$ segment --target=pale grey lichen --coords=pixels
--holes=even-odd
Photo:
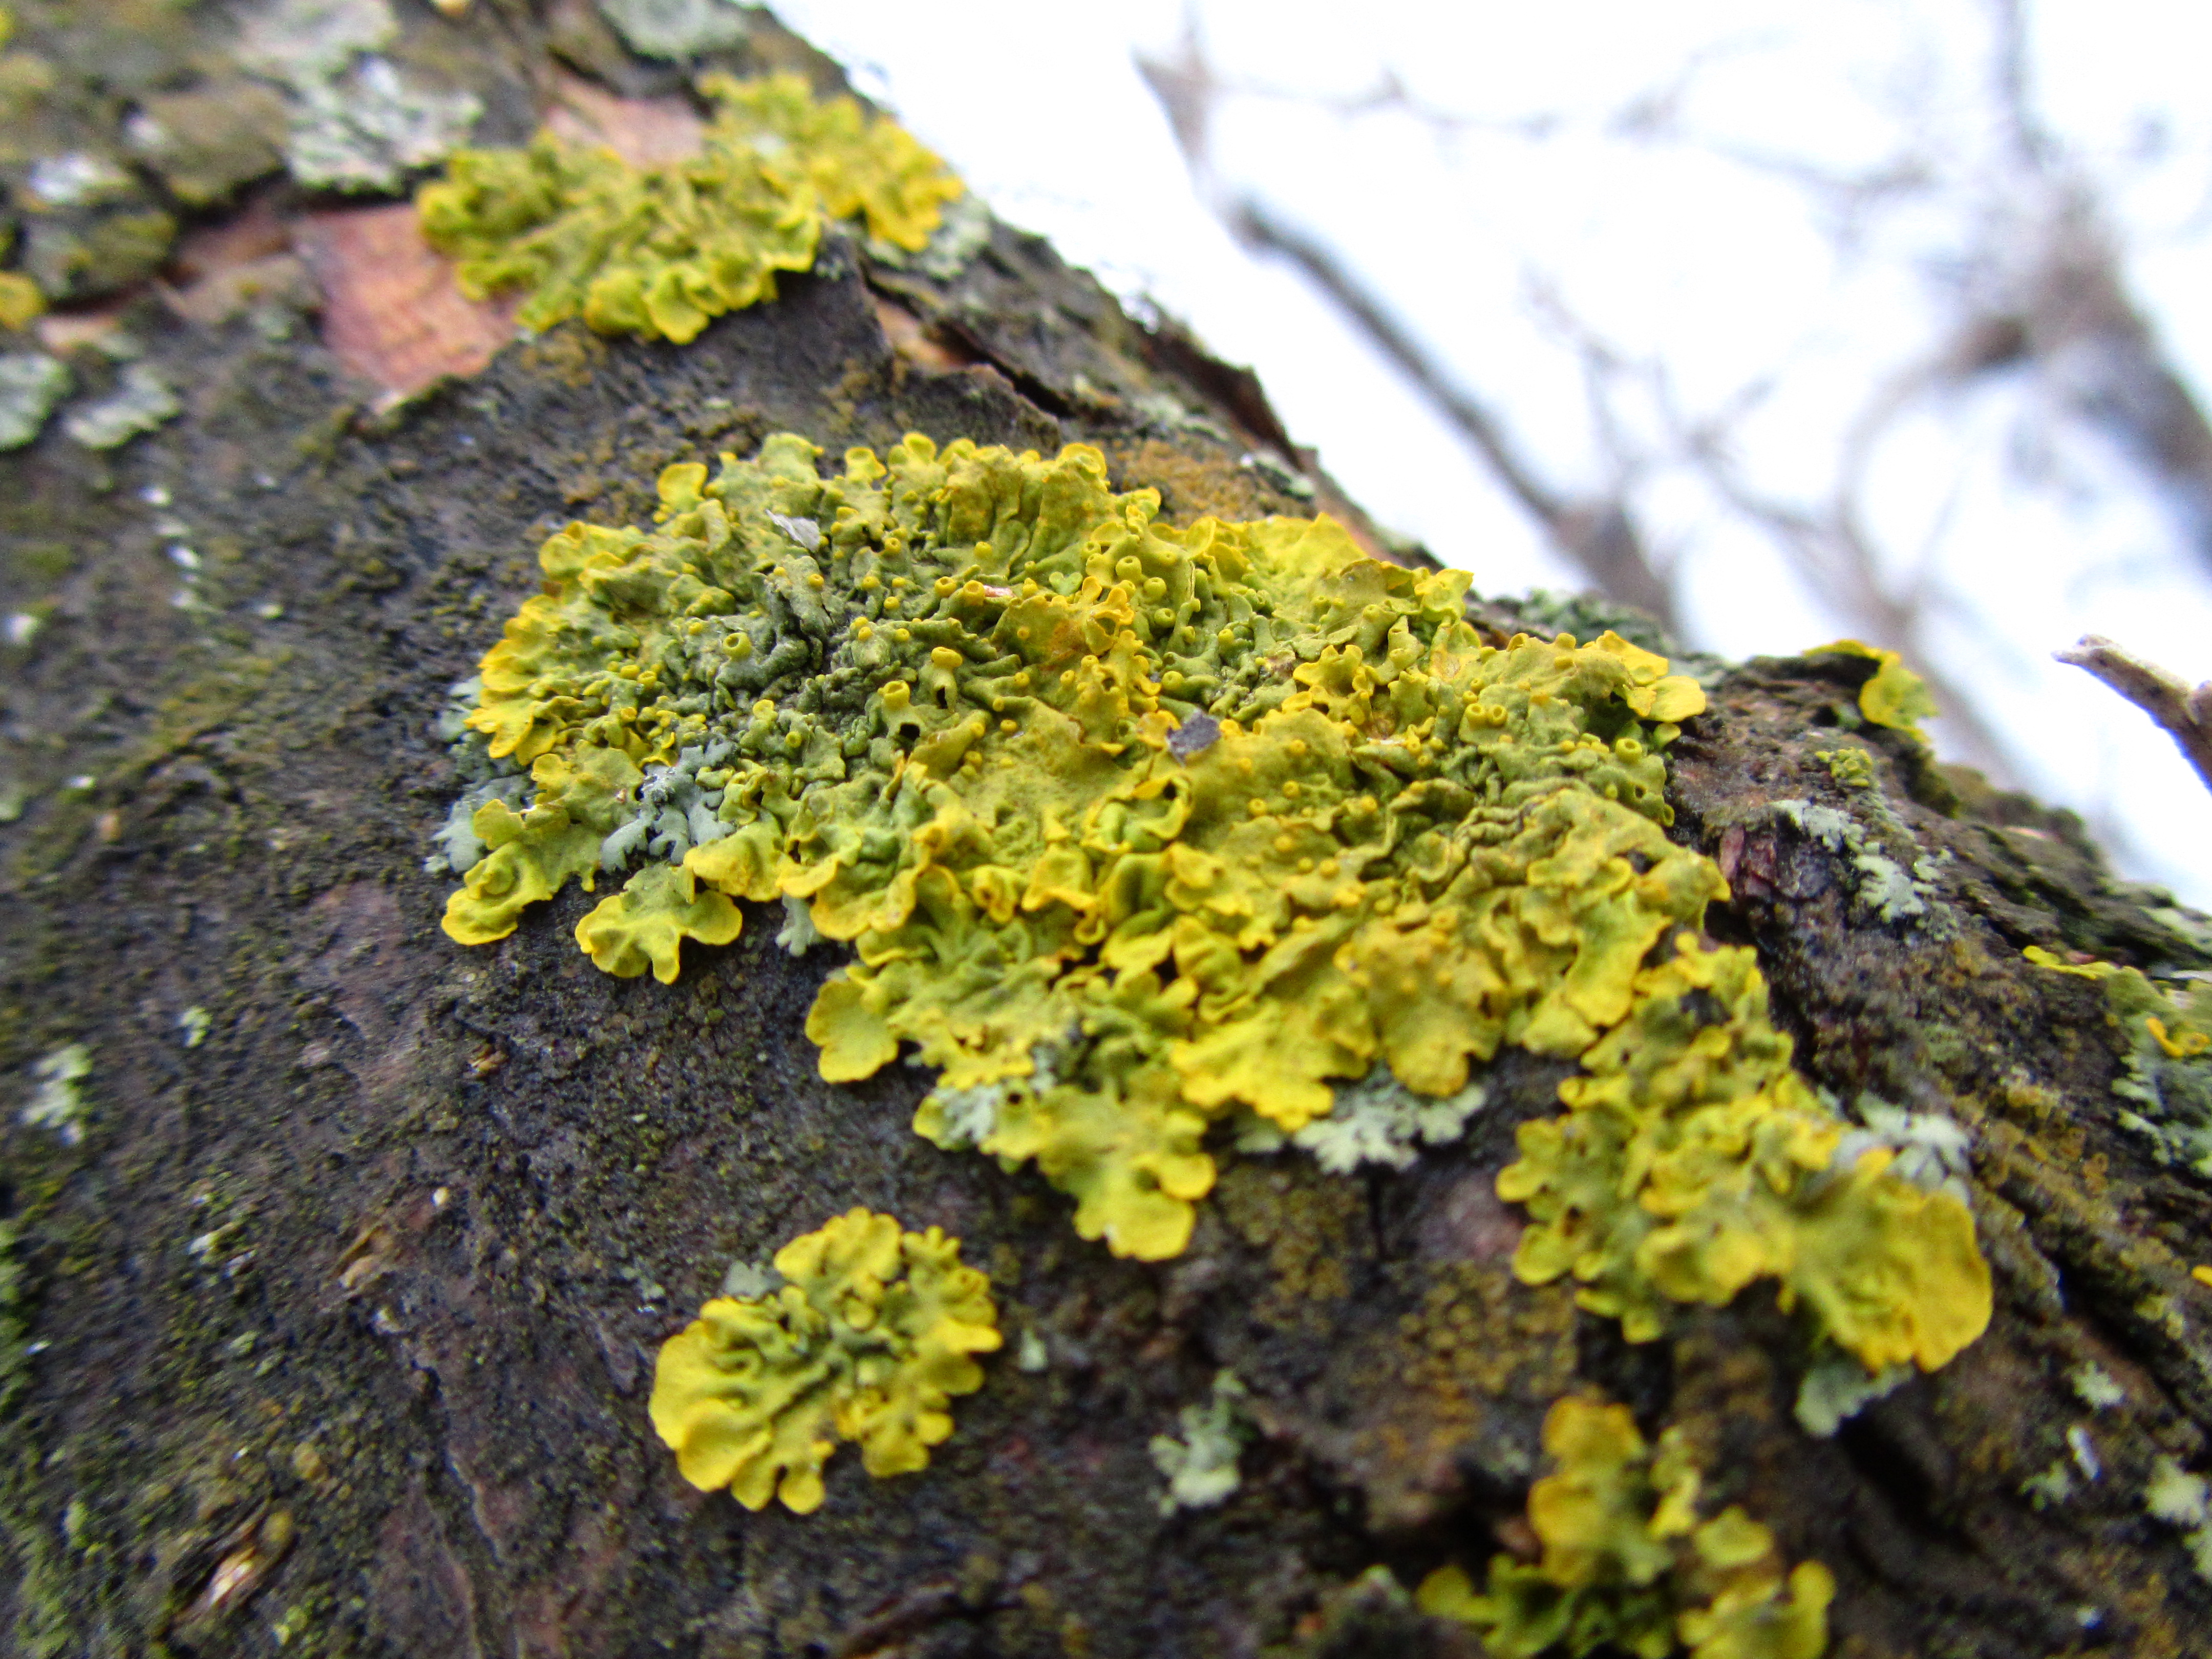
[[[1215,1376],[1207,1404],[1183,1407],[1178,1416],[1182,1438],[1160,1434],[1149,1443],[1152,1459],[1169,1484],[1158,1505],[1162,1515],[1171,1515],[1178,1510],[1217,1506],[1240,1485],[1238,1461],[1253,1432],[1242,1405],[1249,1392],[1234,1373],[1224,1370]]]
[[[1451,1096],[1422,1096],[1407,1088],[1386,1066],[1378,1066],[1357,1082],[1338,1084],[1333,1111],[1289,1134],[1254,1111],[1239,1112],[1233,1121],[1232,1142],[1240,1152],[1263,1156],[1292,1145],[1308,1152],[1330,1174],[1347,1174],[1364,1164],[1377,1164],[1401,1172],[1417,1161],[1419,1146],[1442,1146],[1461,1139],[1468,1119],[1486,1103],[1486,1086],[1474,1080]]]
[[[2069,1428],[2066,1434],[2066,1442],[2077,1466],[2087,1481],[2094,1482],[2100,1479],[2103,1472],[2101,1462],[2095,1450],[2094,1442],[2086,1426],[2076,1425]]]
[[[287,94],[289,132],[285,147],[287,165],[295,179],[312,187],[351,191],[391,191],[401,186],[409,170],[434,164],[462,143],[482,111],[481,100],[467,92],[439,90],[416,82],[378,52],[398,35],[398,21],[387,0],[281,0],[248,22],[240,38],[239,58],[246,67],[279,86]]]
[[[979,195],[969,191],[945,206],[938,228],[921,252],[910,252],[882,237],[870,237],[866,246],[870,259],[895,269],[911,269],[939,282],[953,282],[991,241],[994,218]]]
[[[534,787],[527,773],[507,758],[492,759],[484,738],[469,730],[465,720],[482,691],[481,676],[471,676],[449,686],[447,700],[433,724],[433,731],[442,743],[464,787],[441,825],[429,836],[434,849],[422,865],[427,874],[440,875],[467,870],[484,856],[487,848],[473,829],[475,812],[495,799],[520,812],[529,799]]]
[[[1281,459],[1267,452],[1256,450],[1247,453],[1240,458],[1239,465],[1255,473],[1281,493],[1302,501],[1313,499],[1316,488],[1310,477]]]
[[[74,1146],[82,1142],[85,1105],[79,1085],[91,1072],[90,1054],[84,1044],[73,1042],[51,1051],[33,1065],[32,1073],[39,1085],[19,1118],[25,1127],[52,1132],[65,1146]]]
[[[718,815],[724,796],[722,775],[716,770],[735,752],[735,744],[725,739],[683,749],[674,763],[648,769],[629,805],[629,814],[602,839],[599,858],[600,869],[611,873],[622,871],[639,854],[678,864],[692,847],[716,840],[728,833]]]
[[[2073,1475],[2063,1458],[2055,1461],[2045,1470],[2025,1480],[2020,1486],[2021,1494],[2028,1499],[2033,1508],[2039,1511],[2064,1503],[2073,1495],[2075,1486]]]
[[[786,918],[774,942],[791,956],[802,956],[823,937],[814,924],[808,901],[793,895],[781,896]]]
[[[2093,1362],[2085,1362],[2069,1374],[2069,1383],[2077,1398],[2094,1410],[2105,1410],[2122,1403],[2126,1397],[2124,1389],[2109,1373]]]
[[[1387,1066],[1378,1066],[1360,1081],[1338,1086],[1335,1106],[1328,1115],[1313,1120],[1289,1137],[1292,1144],[1310,1153],[1326,1172],[1346,1175],[1363,1164],[1377,1164],[1401,1172],[1416,1162],[1419,1145],[1438,1146],[1459,1140],[1470,1117],[1484,1105],[1487,1091],[1480,1082],[1471,1082],[1453,1095],[1435,1097],[1415,1093],[1397,1079]]]
[[[1029,1052],[1033,1070],[1030,1076],[960,1088],[937,1087],[924,1099],[922,1111],[935,1114],[941,1126],[929,1138],[945,1150],[969,1150],[978,1146],[997,1132],[1002,1114],[1015,1097],[1033,1097],[1057,1086],[1068,1050],[1054,1044],[1036,1044]]]
[[[124,367],[117,386],[108,395],[71,413],[64,422],[64,429],[72,440],[88,449],[105,450],[118,447],[143,433],[150,432],[181,412],[182,405],[165,377],[151,363],[132,362]]]
[[[1859,902],[1886,922],[1924,917],[1933,890],[1925,872],[1911,873],[1878,849],[1869,833],[1847,812],[1793,797],[1771,802],[1769,810],[1832,851],[1846,856],[1856,873],[1852,891]]]
[[[732,1262],[724,1275],[720,1293],[723,1296],[740,1299],[760,1299],[772,1295],[786,1283],[784,1276],[771,1265],[741,1258]]]
[[[1847,1175],[1869,1149],[1887,1148],[1893,1153],[1890,1172],[1928,1191],[1946,1191],[1968,1203],[1972,1137],[1964,1126],[1942,1114],[1913,1114],[1869,1094],[1862,1094],[1854,1108],[1862,1127],[1846,1132],[1831,1155],[1829,1169]]]
[[[291,85],[332,79],[343,72],[357,55],[382,48],[398,35],[398,21],[388,0],[277,0],[246,21],[237,49],[240,62],[269,78]]]
[[[131,196],[135,187],[131,174],[111,158],[90,151],[72,151],[59,155],[38,157],[30,164],[26,180],[28,191],[41,206],[51,209],[85,207]]]
[[[2153,1517],[2179,1529],[2200,1575],[2212,1581],[2212,1487],[2203,1476],[2186,1472],[2174,1458],[2161,1454],[2154,1462],[2153,1474],[2143,1492],[2145,1509]]]
[[[463,143],[482,111],[481,100],[466,91],[441,92],[410,81],[386,58],[371,55],[337,81],[307,82],[298,88],[286,149],[288,167],[302,185],[347,191],[390,191],[399,188],[410,170],[434,165]]]
[[[1049,1367],[1049,1353],[1045,1341],[1034,1328],[1026,1328],[1022,1331],[1017,1352],[1016,1364],[1018,1369],[1025,1373],[1033,1374],[1042,1373]]]
[[[1869,1373],[1854,1356],[1832,1349],[1807,1372],[1799,1387],[1794,1416],[1807,1433],[1817,1438],[1832,1438],[1843,1423],[1875,1401],[1895,1391],[1917,1373],[1910,1363],[1888,1367],[1878,1373]]]
[[[674,60],[740,45],[748,38],[752,21],[748,9],[730,0],[599,0],[599,9],[630,50],[641,56]]]
[[[0,354],[0,452],[21,448],[35,440],[51,414],[71,387],[72,376],[62,360],[40,351]]]

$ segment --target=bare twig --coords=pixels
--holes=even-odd
[[[1215,105],[1227,89],[1206,56],[1194,19],[1188,19],[1174,59],[1139,58],[1139,67],[1166,113],[1197,188],[1234,234],[1248,246],[1287,260],[1419,388],[1470,445],[1516,502],[1543,526],[1557,549],[1606,597],[1650,613],[1673,633],[1680,622],[1669,586],[1652,562],[1623,492],[1577,495],[1546,480],[1498,416],[1482,399],[1451,378],[1400,317],[1327,244],[1277,216],[1255,198],[1224,191],[1212,173],[1209,139]]]
[[[1673,632],[1680,624],[1671,591],[1649,557],[1644,541],[1623,497],[1574,497],[1544,480],[1497,415],[1477,396],[1453,381],[1398,317],[1327,246],[1246,197],[1236,202],[1224,215],[1233,232],[1247,245],[1288,259],[1364,334],[1430,400],[1484,460],[1514,499],[1545,527],[1554,544],[1606,597],[1650,613]]]
[[[2106,637],[2088,634],[2073,647],[2053,653],[2059,661],[2084,669],[2145,713],[2173,739],[2209,788],[2212,788],[2212,679],[2192,689],[2179,678],[2135,656]]]

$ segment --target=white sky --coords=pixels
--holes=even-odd
[[[1209,0],[1195,8],[1211,59],[1224,78],[1298,95],[1231,100],[1213,137],[1218,174],[1330,240],[1462,380],[1494,403],[1560,484],[1605,485],[1578,364],[1531,299],[1544,286],[1624,357],[1661,372],[1675,410],[1694,418],[1765,384],[1733,447],[1742,472],[1764,492],[1817,505],[1832,485],[1844,437],[1879,385],[1944,337],[1947,277],[1996,233],[1984,11],[1970,0],[1844,0],[1778,9],[1765,0],[1521,3]],[[1425,403],[1288,270],[1248,256],[1200,203],[1133,53],[1172,54],[1185,19],[1177,0],[1079,8],[962,0],[956,14],[884,0],[781,0],[779,15],[840,58],[1007,219],[1042,231],[1126,297],[1145,295],[1189,322],[1218,354],[1256,368],[1288,426],[1364,505],[1497,592],[1579,584]],[[2055,412],[2032,379],[2014,376],[1932,401],[1891,428],[1871,458],[1864,501],[1875,536],[1938,601],[1934,647],[2012,742],[2029,787],[2090,817],[2129,870],[2212,908],[2212,798],[2148,720],[2049,653],[2086,630],[2108,633],[2193,681],[2212,677],[2212,585],[2124,459]],[[2212,149],[2212,9],[2151,0],[2049,0],[2038,9],[2032,80],[2065,152],[2108,185],[2137,292],[2197,386],[2211,385]],[[1692,642],[1735,655],[1790,650],[1850,631],[1802,588],[1763,538],[1684,470],[1659,465],[1634,486],[1647,534],[1677,566]],[[1807,191],[1802,175],[1866,176],[1909,153],[1934,160],[1933,177],[1838,228],[1839,197]],[[1396,112],[1339,115],[1321,106],[1370,92],[1389,70],[1419,104],[1462,118],[1449,132]],[[1632,432],[1660,431],[1650,377],[1619,404]]]

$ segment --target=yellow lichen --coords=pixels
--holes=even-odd
[[[489,853],[450,903],[448,930],[466,941],[495,936],[564,869],[617,871],[640,857],[696,884],[603,904],[579,937],[673,972],[679,927],[661,925],[659,952],[599,921],[727,898],[785,902],[795,941],[848,941],[854,959],[824,984],[806,1023],[830,1081],[866,1078],[902,1051],[940,1073],[914,1125],[936,1144],[1035,1164],[1075,1201],[1079,1231],[1147,1260],[1178,1254],[1216,1172],[1208,1131],[1232,1115],[1294,1133],[1334,1110],[1340,1085],[1376,1079],[1445,1098],[1506,1045],[1585,1062],[1558,1121],[1530,1125],[1506,1186],[1536,1217],[1519,1267],[1533,1280],[1572,1273],[1584,1302],[1652,1336],[1662,1299],[1717,1302],[1765,1275],[1874,1367],[1898,1354],[1938,1364],[1987,1320],[1988,1285],[1964,1206],[1899,1180],[1879,1152],[1831,1170],[1842,1126],[1794,1073],[1748,951],[1706,951],[1695,931],[1724,884],[1711,861],[1668,840],[1662,741],[1704,706],[1698,685],[1621,638],[1485,641],[1462,615],[1467,576],[1376,563],[1328,519],[1167,526],[1152,491],[1112,492],[1098,452],[1074,444],[1053,459],[913,437],[821,477],[813,446],[785,434],[750,460],[667,468],[654,530],[569,526],[542,550],[545,581],[486,658],[472,726],[493,763],[530,766],[535,805],[477,814]],[[692,938],[733,936],[737,916],[717,909],[690,929]]]
[[[709,75],[699,85],[717,107],[696,156],[654,167],[635,166],[608,149],[574,143],[545,131],[525,149],[460,150],[448,160],[447,176],[417,192],[424,233],[433,245],[458,259],[457,280],[474,297],[526,289],[518,320],[538,330],[577,314],[596,331],[689,342],[714,317],[775,296],[775,273],[811,268],[825,220],[860,220],[869,234],[912,251],[922,247],[962,186],[935,157],[891,122],[866,115],[847,96],[817,102],[800,76],[786,75],[749,82]]]
[[[1807,655],[1828,653],[1854,656],[1875,661],[1878,669],[1859,690],[1859,712],[1874,725],[1917,733],[1919,720],[1936,715],[1940,709],[1922,679],[1905,665],[1901,653],[1846,638],[1812,649]]]
[[[1930,1370],[1946,1363],[1984,1330],[1992,1309],[1990,1273],[1976,1246],[1971,1214],[1956,1197],[1888,1176],[1889,1151],[1867,1150],[1849,1170],[1834,1167],[1841,1125],[1790,1066],[1792,1043],[1769,1022],[1765,985],[1747,947],[1705,948],[1686,933],[1671,957],[1639,975],[1635,1012],[1582,1056],[1586,1074],[1561,1084],[1567,1115],[1520,1127],[1521,1160],[1500,1172],[1500,1195],[1527,1204],[1533,1219],[1516,1251],[1516,1271],[1536,1284],[1572,1273],[1583,1306],[1620,1318],[1632,1341],[1660,1334],[1664,1299],[1723,1305],[1754,1279],[1776,1278],[1785,1307],[1802,1299],[1829,1335],[1874,1372],[1910,1360]]]
[[[794,1512],[811,1512],[824,1500],[822,1469],[839,1439],[859,1443],[867,1473],[878,1477],[919,1471],[952,1431],[950,1399],[980,1389],[983,1376],[973,1356],[1000,1348],[997,1314],[984,1273],[960,1264],[958,1243],[933,1226],[925,1233],[902,1232],[896,1218],[858,1208],[781,1247],[773,1262],[786,1284],[758,1297],[717,1297],[660,1350],[648,1411],[658,1434],[676,1453],[684,1478],[704,1491],[726,1486],[742,1504],[757,1510],[777,1496]]]
[[[1770,1531],[1733,1504],[1711,1519],[1698,1520],[1700,1476],[1678,1428],[1662,1433],[1656,1449],[1646,1443],[1626,1407],[1568,1397],[1553,1404],[1544,1427],[1544,1449],[1559,1467],[1529,1490],[1527,1516],[1543,1549],[1533,1565],[1503,1554],[1493,1559],[1481,1594],[1457,1565],[1440,1568],[1422,1582],[1417,1599],[1425,1611],[1476,1626],[1492,1659],[1528,1659],[1552,1650],[1581,1656],[1608,1646],[1648,1659],[1687,1651],[1700,1659],[1817,1659],[1826,1647],[1826,1609],[1835,1590],[1832,1574],[1819,1562],[1805,1561],[1786,1573]]]
[[[1814,751],[1811,758],[1824,764],[1837,784],[1848,788],[1869,788],[1874,787],[1875,777],[1871,756],[1863,748],[1848,746],[1838,750]]]
[[[46,300],[36,283],[27,276],[15,271],[0,271],[0,328],[14,331],[24,330],[46,310]]]
[[[2197,981],[2161,984],[2136,969],[2102,962],[2071,964],[2044,947],[2030,945],[2023,955],[2037,966],[2100,983],[2112,1018],[2128,1041],[2123,1073],[2112,1085],[2112,1092],[2125,1103],[2116,1117],[2120,1126],[2145,1139],[2160,1162],[2183,1164],[2201,1174],[2212,1175],[2212,986]]]

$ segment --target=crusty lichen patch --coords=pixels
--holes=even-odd
[[[717,1297],[660,1351],[649,1410],[656,1431],[676,1453],[683,1476],[702,1490],[726,1487],[748,1509],[759,1510],[775,1496],[796,1513],[811,1512],[824,1500],[823,1468],[840,1438],[860,1443],[867,1473],[878,1477],[919,1471],[952,1431],[950,1399],[980,1389],[983,1376],[973,1356],[998,1349],[1001,1340],[986,1274],[959,1261],[959,1243],[933,1227],[924,1233],[902,1232],[896,1218],[857,1209],[783,1245],[773,1260],[783,1284],[758,1296]]]
[[[1376,563],[1328,519],[1167,526],[1151,490],[1111,491],[1097,451],[1072,445],[1053,460],[910,436],[884,458],[857,449],[825,480],[811,445],[787,434],[751,460],[669,468],[653,531],[571,526],[544,544],[546,582],[486,658],[473,727],[490,763],[531,768],[532,805],[488,799],[471,823],[487,852],[448,904],[447,932],[470,944],[500,937],[566,880],[644,867],[579,926],[578,939],[611,972],[675,974],[680,939],[733,937],[736,899],[781,899],[856,957],[824,985],[807,1023],[829,1080],[864,1079],[902,1053],[941,1071],[915,1123],[934,1143],[1035,1164],[1075,1200],[1078,1231],[1147,1260],[1179,1254],[1217,1169],[1208,1130],[1231,1118],[1294,1135],[1338,1109],[1340,1089],[1395,1087],[1472,1112],[1471,1073],[1507,1045],[1584,1062],[1558,1120],[1527,1125],[1500,1189],[1531,1207],[1518,1269],[1534,1283],[1571,1274],[1584,1304],[1654,1336],[1665,1300],[1718,1303],[1765,1276],[1873,1370],[1902,1358],[1939,1365],[1987,1322],[1990,1285],[1964,1206],[1895,1177],[1882,1148],[1841,1152],[1844,1125],[1795,1073],[1749,951],[1707,948],[1697,930],[1723,883],[1711,862],[1668,841],[1662,747],[1704,693],[1624,639],[1486,641],[1461,615],[1467,577]]]
[[[1481,1594],[1460,1566],[1442,1567],[1424,1580],[1418,1597],[1424,1610],[1474,1625],[1494,1659],[1528,1659],[1548,1651],[1582,1655],[1608,1648],[1650,1659],[1684,1651],[1709,1659],[1817,1659],[1826,1647],[1826,1611],[1835,1589],[1832,1573],[1816,1560],[1787,1570],[1769,1530],[1735,1505],[1700,1520],[1700,1476],[1679,1427],[1648,1445],[1626,1407],[1570,1396],[1555,1403],[1545,1421],[1544,1448],[1557,1467],[1529,1490],[1527,1518],[1543,1549],[1533,1565],[1504,1554],[1493,1558]]]
[[[689,342],[714,317],[775,297],[776,273],[811,269],[825,222],[857,219],[871,235],[910,252],[921,250],[962,186],[938,159],[890,120],[866,115],[849,96],[817,101],[800,76],[787,75],[744,82],[720,75],[702,77],[700,88],[717,106],[697,156],[658,166],[637,167],[606,148],[579,144],[544,131],[526,149],[463,150],[450,157],[447,177],[418,192],[423,231],[434,246],[458,259],[457,280],[471,298],[526,289],[517,319],[536,330],[578,314],[596,331]]]

